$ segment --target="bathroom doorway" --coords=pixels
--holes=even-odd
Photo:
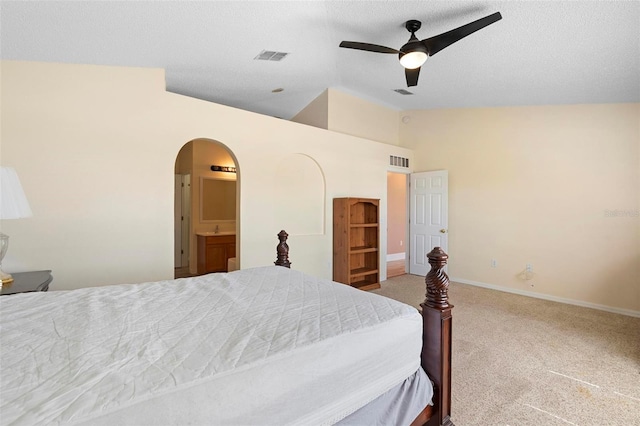
[[[224,235],[226,240],[233,239],[235,243],[229,241],[229,249],[226,253],[225,265],[230,264],[235,269],[239,269],[240,247],[239,248],[240,186],[238,165],[234,155],[224,144],[211,139],[199,138],[188,142],[181,148],[176,158],[174,174],[176,183],[174,196],[175,208],[174,228],[175,240],[175,277],[178,278],[208,273],[203,264],[208,256],[210,261],[212,255],[205,252],[199,253],[198,248],[203,248],[203,237],[207,238]],[[182,183],[178,187],[178,179]],[[233,188],[231,193],[227,188]],[[184,185],[186,179],[188,184]]]

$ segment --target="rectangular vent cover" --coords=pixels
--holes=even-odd
[[[279,61],[280,61],[285,58],[285,57],[289,54],[285,52],[280,52],[264,50],[253,59],[258,60]]]
[[[404,89],[395,89],[394,91],[402,95],[413,95],[413,93],[408,91]]]
[[[407,168],[409,167],[409,160],[410,159],[397,156],[390,155],[390,165],[398,167],[402,167]]]

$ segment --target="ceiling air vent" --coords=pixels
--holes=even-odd
[[[409,167],[409,159],[407,158],[396,156],[390,155],[390,165],[393,166],[407,168]]]
[[[402,95],[413,95],[413,93],[408,91],[404,89],[395,89],[394,91]]]
[[[256,60],[279,61],[280,61],[285,58],[288,54],[289,53],[284,52],[280,52],[263,50],[263,51],[258,54],[254,59]]]

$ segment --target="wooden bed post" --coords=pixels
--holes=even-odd
[[[448,301],[448,291],[449,279],[443,269],[447,262],[448,256],[440,247],[436,247],[426,255],[432,268],[425,277],[426,289],[426,300],[421,304],[423,320],[423,335],[422,366],[434,384],[434,408],[433,415],[427,423],[428,426],[453,426],[451,419],[451,359],[452,325],[452,306]]]
[[[291,263],[288,258],[289,252],[289,248],[286,242],[289,235],[282,229],[278,234],[279,243],[277,246],[277,260],[273,263],[277,266],[281,266],[285,267],[290,268]]]

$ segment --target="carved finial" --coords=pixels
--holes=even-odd
[[[278,235],[279,243],[277,246],[277,259],[274,263],[275,265],[290,268],[291,263],[288,258],[289,248],[286,242],[289,235],[282,229]]]
[[[449,278],[443,269],[447,263],[448,255],[439,247],[435,247],[427,256],[432,269],[427,273],[425,280],[427,290],[424,304],[430,307],[439,308],[446,308],[450,307],[448,300],[448,292]]]

